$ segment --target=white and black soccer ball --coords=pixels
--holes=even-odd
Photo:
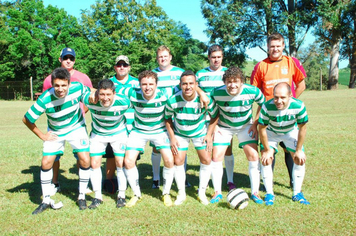
[[[228,194],[227,195],[227,202],[230,207],[230,208],[235,209],[241,210],[245,208],[248,205],[249,199],[248,195],[244,190],[235,188],[235,189],[230,190]]]

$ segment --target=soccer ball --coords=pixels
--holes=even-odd
[[[230,208],[235,209],[241,210],[245,208],[248,204],[249,199],[248,195],[244,190],[235,188],[235,189],[230,190],[228,194],[227,195],[227,202],[230,207]]]

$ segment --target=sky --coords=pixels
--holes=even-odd
[[[197,39],[205,43],[208,43],[208,38],[204,31],[207,27],[207,23],[203,16],[201,12],[200,4],[201,0],[156,0],[158,6],[162,7],[163,9],[171,19],[178,22],[179,21],[187,25],[193,38]],[[81,10],[90,9],[90,5],[95,4],[96,0],[43,0],[45,6],[48,6],[50,4],[59,8],[63,8],[67,13],[76,17],[80,18]],[[252,49],[247,49],[246,53],[250,58],[250,60],[255,60],[260,61],[266,58],[266,54],[262,50],[258,48],[254,48]],[[348,61],[345,60],[340,62],[340,68],[346,67],[348,65]],[[312,41],[313,39],[309,37],[307,41]]]

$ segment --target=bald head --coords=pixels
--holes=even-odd
[[[289,94],[291,94],[291,88],[289,84],[285,82],[281,82],[277,84],[276,84],[273,91],[274,95],[276,91],[277,90],[287,90],[285,91]]]
[[[274,104],[276,105],[277,109],[281,110],[286,109],[289,105],[289,101],[292,96],[291,88],[289,84],[285,82],[283,82],[276,84],[273,91],[274,97]]]

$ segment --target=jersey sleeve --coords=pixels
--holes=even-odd
[[[266,126],[269,124],[269,120],[270,120],[269,116],[267,112],[267,109],[265,104],[263,104],[261,109],[258,121],[259,124]]]
[[[303,102],[299,112],[298,113],[296,117],[297,121],[297,124],[304,124],[308,122],[308,117],[305,105],[304,104]]]
[[[218,109],[216,104],[214,100],[212,99],[210,99],[210,102],[208,108],[208,112],[211,118],[215,118],[218,114]]]
[[[256,89],[255,93],[256,93],[255,97],[255,101],[259,106],[263,106],[262,105],[265,101],[265,97],[262,93],[260,89],[256,87],[255,89]]]
[[[174,111],[171,105],[171,104],[170,100],[168,100],[165,106],[164,118],[167,119],[167,120],[172,118],[174,113]]]
[[[26,113],[25,116],[26,119],[31,123],[35,123],[41,115],[45,112],[46,108],[46,107],[42,99],[44,94],[43,93],[29,109]]]

